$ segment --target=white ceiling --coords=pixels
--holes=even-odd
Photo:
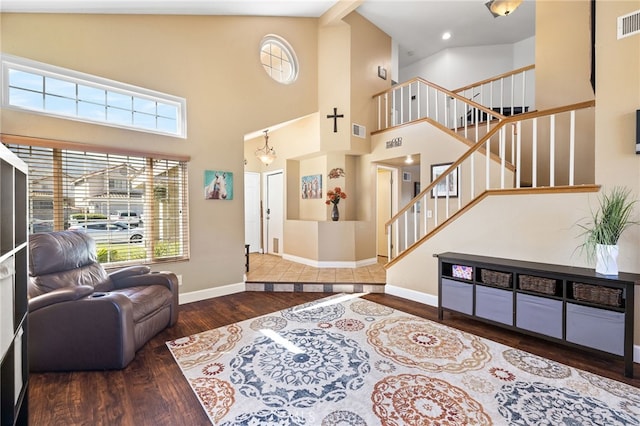
[[[448,47],[457,47],[502,44],[511,44],[535,35],[535,0],[525,0],[510,16],[494,18],[484,4],[486,0],[365,0],[357,11],[393,38],[399,44],[399,64],[401,68]],[[0,11],[5,12],[80,13],[174,14],[280,16],[319,17],[335,4],[336,0],[0,0]],[[448,41],[442,41],[441,36],[447,30],[453,35]]]
[[[370,0],[363,3],[357,11],[393,38],[399,45],[399,63],[401,68],[419,60],[432,55],[445,48],[503,44],[512,44],[535,35],[535,0],[526,0],[511,14],[505,17],[494,18],[485,5],[487,0],[415,0],[411,1],[399,0]],[[453,36],[448,40],[442,40],[442,34],[448,31]]]

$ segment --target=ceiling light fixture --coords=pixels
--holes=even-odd
[[[486,3],[484,3],[494,17],[506,16],[512,13],[522,2],[522,0],[491,0]]]
[[[261,162],[267,166],[271,164],[276,158],[276,154],[274,149],[268,145],[268,129],[264,131],[265,139],[265,143],[263,147],[259,148],[255,151],[255,155]]]
[[[407,155],[406,159],[405,160],[405,164],[412,164],[414,161],[411,155]]]
[[[447,40],[451,38],[451,33],[449,32],[444,32],[442,36],[442,40]]]

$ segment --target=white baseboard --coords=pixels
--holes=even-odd
[[[385,294],[387,294],[411,300],[431,306],[436,307],[438,306],[438,297],[433,295],[411,290],[387,284],[385,287]],[[635,363],[640,363],[640,345],[634,345],[633,358]]]
[[[437,307],[438,305],[438,297],[436,296],[420,292],[399,287],[387,284],[385,287],[385,294],[388,294],[419,302],[430,306]]]
[[[356,268],[376,264],[378,259],[372,258],[356,261],[320,261],[291,255],[287,254],[282,254],[282,259],[287,260],[313,267],[318,268]]]
[[[220,287],[216,287],[202,290],[179,294],[179,305],[189,303],[232,294],[243,292],[245,291],[245,284],[243,281],[242,283],[232,284]]]

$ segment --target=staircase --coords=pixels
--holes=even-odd
[[[585,102],[541,111],[530,111],[526,100],[527,74],[534,70],[532,65],[452,92],[425,80],[417,78],[373,96],[378,106],[378,133],[395,127],[426,121],[459,142],[467,145],[468,149],[428,185],[423,185],[424,189],[386,223],[389,267],[488,196],[548,192],[590,192],[599,189],[594,183],[594,101]]]

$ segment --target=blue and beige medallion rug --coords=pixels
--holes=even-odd
[[[168,347],[214,425],[339,425],[343,426],[380,425],[640,425],[640,389],[518,350],[351,295],[337,295],[267,315],[168,342]]]

